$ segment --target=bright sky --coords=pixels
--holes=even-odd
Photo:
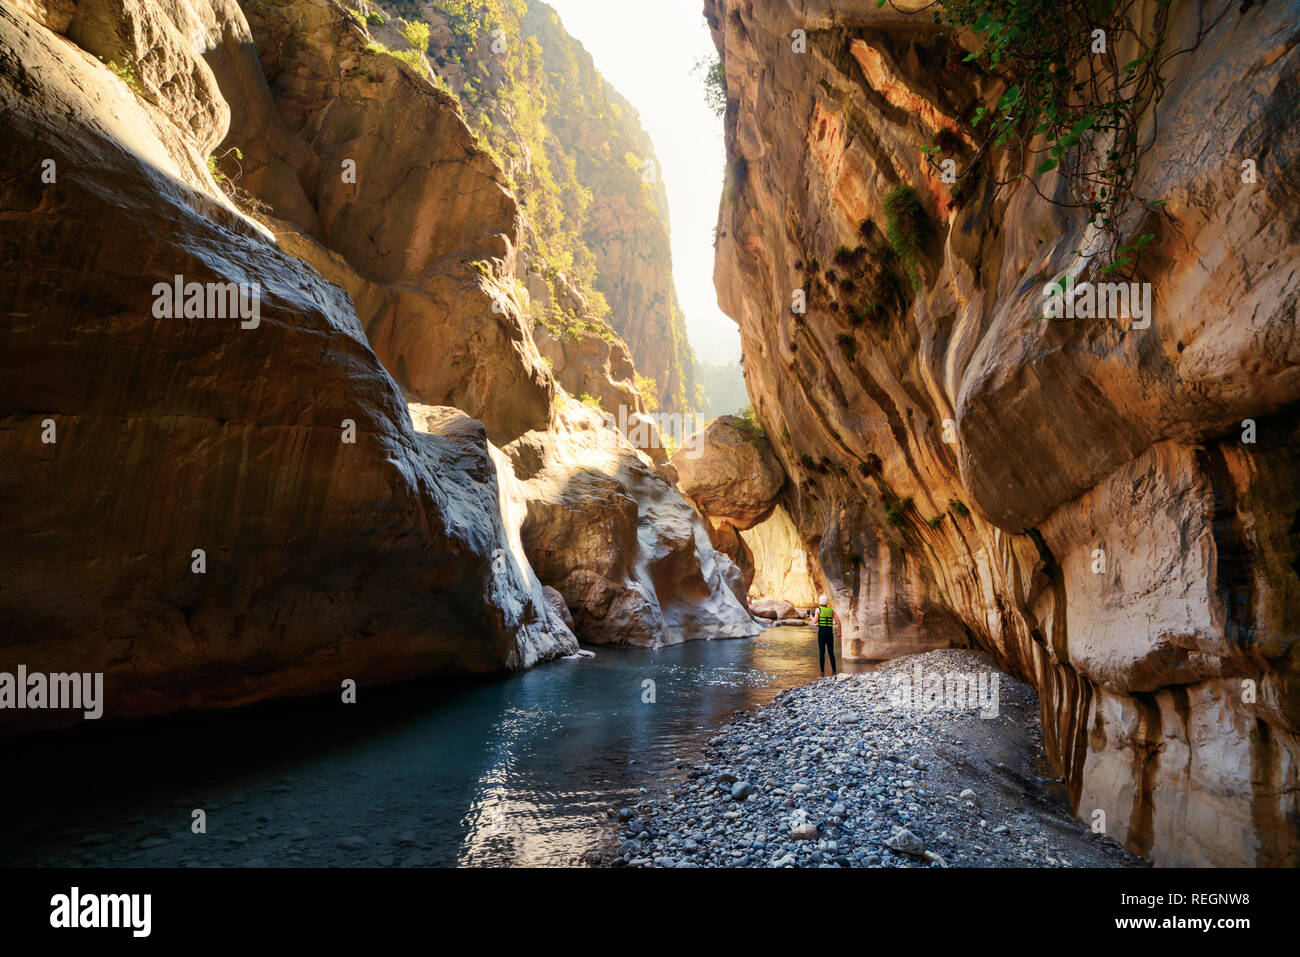
[[[713,231],[724,178],[725,156],[721,122],[705,104],[702,79],[691,71],[698,57],[717,55],[703,18],[701,0],[658,0],[646,5],[608,0],[546,0],[559,14],[567,32],[583,44],[606,79],[639,111],[641,122],[650,135],[660,163],[669,202],[675,282],[697,359],[716,364],[734,362],[741,354],[736,324],[718,309],[713,284]]]

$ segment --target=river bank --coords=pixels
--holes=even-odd
[[[1060,781],[1052,777],[1042,755],[1039,707],[1033,690],[1000,672],[975,652],[950,650],[898,658],[875,672],[822,679],[780,692],[769,705],[735,719],[708,741],[702,757],[664,797],[618,810],[623,839],[614,850],[589,859],[604,866],[851,867],[863,866],[1140,867],[1145,864],[1104,834],[1095,834],[1071,813]]]

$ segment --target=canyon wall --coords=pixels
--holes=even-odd
[[[13,467],[4,472],[5,531],[0,548],[0,671],[105,672],[105,716],[117,718],[338,691],[346,678],[364,687],[426,675],[513,671],[578,650],[566,610],[586,641],[650,643],[753,634],[732,563],[712,550],[704,524],[650,456],[558,385],[532,334],[529,287],[516,273],[529,221],[507,174],[468,127],[460,103],[417,58],[393,56],[349,9],[326,0],[187,0],[87,0],[59,5],[29,0],[0,9],[0,128],[9,161],[0,173],[5,229],[0,234],[1,445]],[[617,570],[578,563],[553,580],[538,525],[580,529],[604,514],[605,501],[561,494],[590,478],[633,503],[631,532],[612,541]],[[6,710],[5,731],[81,719],[74,711]],[[636,373],[614,342],[598,334],[610,375]],[[176,278],[203,291],[166,312]],[[639,395],[635,384],[604,377],[605,395]],[[562,609],[534,571],[534,562],[571,603]]]
[[[639,370],[653,380],[657,401],[666,412],[685,412],[699,405],[695,364],[673,278],[668,199],[659,162],[648,134],[641,126],[636,109],[600,76],[588,51],[566,33],[552,7],[530,0],[520,28],[540,41],[544,74],[551,78],[547,93],[547,125],[563,151],[572,157],[577,177],[593,196],[583,227],[583,240],[595,257],[595,286],[610,305],[607,321],[627,344]]]
[[[972,117],[1007,91],[977,64],[919,3],[849,4],[833,1],[707,0],[706,14],[727,72],[728,189],[720,213],[716,282],[722,307],[740,323],[748,388],[789,480],[783,500],[841,615],[846,656],[872,659],[944,645],[976,645],[1040,691],[1046,751],[1065,777],[1076,813],[1160,865],[1294,865],[1300,862],[1300,700],[1296,637],[1300,614],[1300,495],[1296,403],[1300,396],[1295,174],[1300,147],[1293,116],[1300,78],[1300,4],[1171,5],[1165,50],[1195,49],[1169,61],[1157,113],[1145,114],[1134,193],[1161,201],[1122,224],[1127,236],[1154,235],[1131,280],[1152,285],[1155,307],[1149,328],[1122,318],[1042,321],[1045,285],[1063,274],[1098,279],[1086,214],[1048,201],[1067,198],[1058,171],[1018,182],[1010,150],[989,150],[960,192],[944,182],[925,150],[974,162]],[[884,198],[901,185],[913,187],[926,223],[912,268],[885,304],[862,302],[863,274],[883,263],[881,238],[895,226]],[[1243,182],[1245,159],[1257,164],[1257,182]]]
[[[519,276],[531,293],[530,317],[556,338],[575,338],[597,334],[628,350],[639,373],[628,381],[650,405],[681,413],[697,405],[694,359],[672,277],[667,198],[654,148],[633,107],[604,80],[587,51],[567,33],[552,7],[537,0],[520,3],[491,0],[467,3],[438,0],[383,0],[359,5],[372,12],[366,26],[377,40],[399,51],[406,46],[400,17],[431,25],[427,60],[432,75],[460,99],[469,128],[516,188],[527,219],[521,239]]]
[[[762,596],[789,601],[801,609],[816,606],[819,596],[818,587],[812,576],[803,542],[797,529],[782,505],[777,505],[770,516],[752,528],[737,532],[752,557],[754,575],[750,585],[751,592]]]
[[[261,212],[283,244],[353,295],[377,352],[397,382],[422,404],[458,407],[480,420],[519,481],[507,481],[523,507],[522,544],[542,581],[565,597],[583,642],[658,646],[695,638],[746,636],[757,630],[729,584],[730,563],[712,550],[700,518],[655,466],[666,459],[656,430],[644,421],[643,383],[626,344],[591,309],[594,287],[557,269],[554,256],[573,263],[586,251],[570,222],[549,222],[557,196],[569,203],[578,183],[561,187],[537,171],[552,149],[553,106],[542,112],[521,80],[539,68],[534,61],[557,49],[571,57],[575,46],[551,15],[542,34],[526,34],[530,19],[506,22],[506,55],[470,46],[493,36],[480,21],[463,22],[434,3],[420,9],[436,17],[432,36],[453,37],[464,70],[450,71],[460,90],[441,88],[436,70],[452,49],[431,41],[430,60],[405,61],[385,51],[402,42],[391,21],[373,25],[331,0],[244,0],[269,95],[240,82],[223,150],[240,151],[241,187],[271,208]],[[469,78],[495,79],[493,138],[471,132],[464,104],[486,105]],[[606,94],[607,87],[588,59],[570,68],[569,83]],[[654,270],[634,272],[656,289],[671,281],[667,259]],[[623,124],[597,113],[587,126],[598,133],[604,120],[617,132]],[[602,202],[615,201],[624,191],[610,186]],[[340,175],[352,160],[355,182]],[[635,196],[645,198],[641,180],[634,178]],[[652,327],[656,316],[637,314]]]
[[[204,158],[220,139],[229,115],[210,68],[194,53],[194,37],[243,24],[232,7],[187,6],[178,22],[151,4],[103,7],[81,2],[66,28],[120,67],[125,35],[142,43],[137,68],[123,80],[86,50],[15,9],[0,8],[0,133],[9,160],[0,174],[3,201],[0,411],[5,533],[0,542],[0,671],[104,672],[106,718],[238,705],[274,696],[338,692],[346,678],[367,686],[437,672],[485,672],[523,668],[578,647],[499,518],[496,472],[452,468],[463,451],[486,458],[487,438],[415,433],[399,390],[370,347],[348,296],[278,247],[269,233],[234,209],[213,181]],[[186,282],[258,284],[258,318],[157,316],[158,285],[171,286],[179,274]],[[5,710],[5,730],[83,719],[77,711]]]

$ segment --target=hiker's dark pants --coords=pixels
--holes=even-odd
[[[836,674],[836,665],[834,649],[834,633],[833,626],[818,626],[819,671],[824,673],[825,657],[829,655],[832,673]]]

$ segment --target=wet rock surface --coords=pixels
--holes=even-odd
[[[948,650],[901,658],[874,673],[830,677],[782,692],[765,709],[739,716],[711,739],[700,762],[686,769],[685,780],[663,798],[608,812],[623,823],[618,842],[588,860],[614,867],[1141,867],[1143,863],[1106,835],[1093,833],[1067,806],[1059,780],[1044,769],[1037,701],[1033,690],[1002,673],[998,676],[996,717],[982,718],[980,705],[940,710],[899,706],[899,682],[912,681],[919,666],[927,681],[996,673],[987,659],[970,651]]]

